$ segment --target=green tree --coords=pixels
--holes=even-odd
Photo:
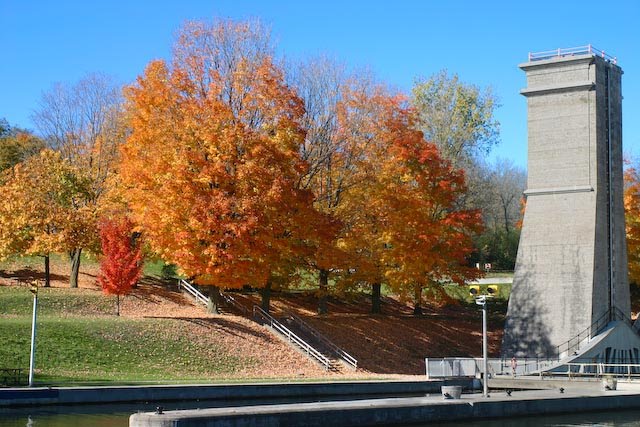
[[[474,85],[461,82],[457,74],[449,75],[447,70],[442,70],[429,78],[417,80],[412,90],[411,102],[417,113],[416,127],[423,132],[425,139],[434,143],[439,149],[442,156],[451,161],[454,167],[467,169],[474,162],[478,155],[487,154],[499,141],[499,123],[494,116],[495,109],[499,106],[496,98],[489,87],[482,89]]]

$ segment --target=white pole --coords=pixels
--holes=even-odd
[[[34,291],[33,308],[32,322],[31,341],[30,364],[29,371],[29,387],[33,386],[34,371],[35,365],[35,343],[36,331],[37,309],[37,303],[38,299],[37,294],[37,287],[35,293]]]
[[[484,373],[483,377],[483,397],[489,397],[488,392],[488,356],[487,333],[487,303],[486,296],[483,300],[482,308],[483,314],[483,369]]]

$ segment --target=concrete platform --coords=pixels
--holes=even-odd
[[[130,386],[59,387],[10,388],[0,389],[0,408],[7,407],[86,404],[106,404],[136,402],[156,402],[196,400],[224,400],[225,402],[258,399],[265,401],[283,399],[294,401],[334,400],[340,396],[347,399],[351,396],[377,397],[398,396],[415,396],[430,393],[440,393],[440,388],[443,384],[452,385],[460,385],[470,390],[475,382],[470,379],[458,379],[456,380],[414,381],[368,381],[265,383],[217,384]]]
[[[151,413],[133,414],[130,418],[130,427],[153,427],[186,426],[190,427],[245,426],[329,426],[334,427],[407,425],[413,423],[443,422],[470,419],[495,418],[534,415],[640,408],[640,387],[636,385],[619,384],[619,391],[570,391],[562,393],[556,390],[528,391],[514,392],[509,396],[503,392],[491,394],[487,399],[479,395],[464,395],[460,400],[444,400],[439,397],[393,398],[352,401],[307,403],[279,405],[270,405],[177,411],[169,411],[161,414]]]
[[[597,391],[602,389],[602,383],[601,379],[595,379],[592,377],[571,377],[573,378],[555,376],[551,377],[547,376],[520,376],[516,377],[504,376],[497,376],[490,379],[488,385],[489,389],[514,390],[558,390],[562,388],[566,391]]]

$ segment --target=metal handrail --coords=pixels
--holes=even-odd
[[[606,54],[605,51],[597,49],[590,44],[589,45],[570,48],[559,48],[555,50],[536,52],[530,52],[528,56],[530,62],[555,58],[587,54],[600,57],[614,64],[617,64],[617,58]]]
[[[330,348],[334,353],[338,357],[355,370],[357,370],[357,366],[358,362],[356,359],[319,332],[313,328],[305,322],[299,317],[293,314],[289,313],[288,316],[301,326],[305,331],[312,335],[326,346]]]
[[[556,346],[556,354],[560,357],[564,352],[568,355],[573,351],[580,349],[580,344],[585,340],[597,334],[609,323],[611,312],[608,310],[589,326],[567,341]]]
[[[191,284],[183,279],[178,279],[178,289],[183,288],[195,298],[197,303],[200,303],[206,306],[210,305],[210,298],[207,297]]]
[[[628,363],[580,363],[572,362],[566,364],[567,368],[566,372],[560,371],[554,371],[553,374],[560,375],[567,375],[568,377],[577,376],[587,376],[591,375],[597,378],[607,375],[632,378],[630,377],[640,376],[640,364]]]
[[[472,377],[477,376],[482,372],[483,358],[469,358],[453,357],[451,358],[425,358],[425,371],[428,379],[439,378]],[[519,358],[515,366],[515,374],[519,376],[526,375],[533,375],[553,367],[557,365],[559,361],[555,358]],[[514,371],[511,360],[507,358],[488,358],[488,371],[491,376],[500,375],[513,375]]]
[[[331,364],[330,359],[325,356],[290,330],[289,329],[258,306],[253,306],[253,312],[254,316],[259,316],[268,322],[270,327],[284,336],[291,342],[295,344],[312,357],[319,361],[323,366],[324,364],[326,370],[330,370]]]
[[[219,292],[222,297],[226,302],[242,312],[243,314],[248,315],[249,313],[249,309],[248,309],[243,305],[237,301],[234,297],[224,292]]]
[[[623,321],[634,330],[638,332],[630,318],[625,315],[623,311],[616,307],[612,307],[612,309],[608,310],[588,327],[576,335],[560,345],[556,346],[556,350],[559,358],[565,352],[568,356],[572,351],[579,350],[581,344],[586,340],[598,334],[612,321]],[[566,350],[562,349],[566,346]]]

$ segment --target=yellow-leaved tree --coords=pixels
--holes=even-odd
[[[49,285],[49,253],[70,251],[78,247],[86,247],[96,240],[96,215],[91,203],[94,197],[90,179],[57,152],[46,149],[9,169],[3,172],[0,178],[0,189],[5,201],[0,206],[0,259],[13,254],[39,255],[45,258],[46,287]]]

